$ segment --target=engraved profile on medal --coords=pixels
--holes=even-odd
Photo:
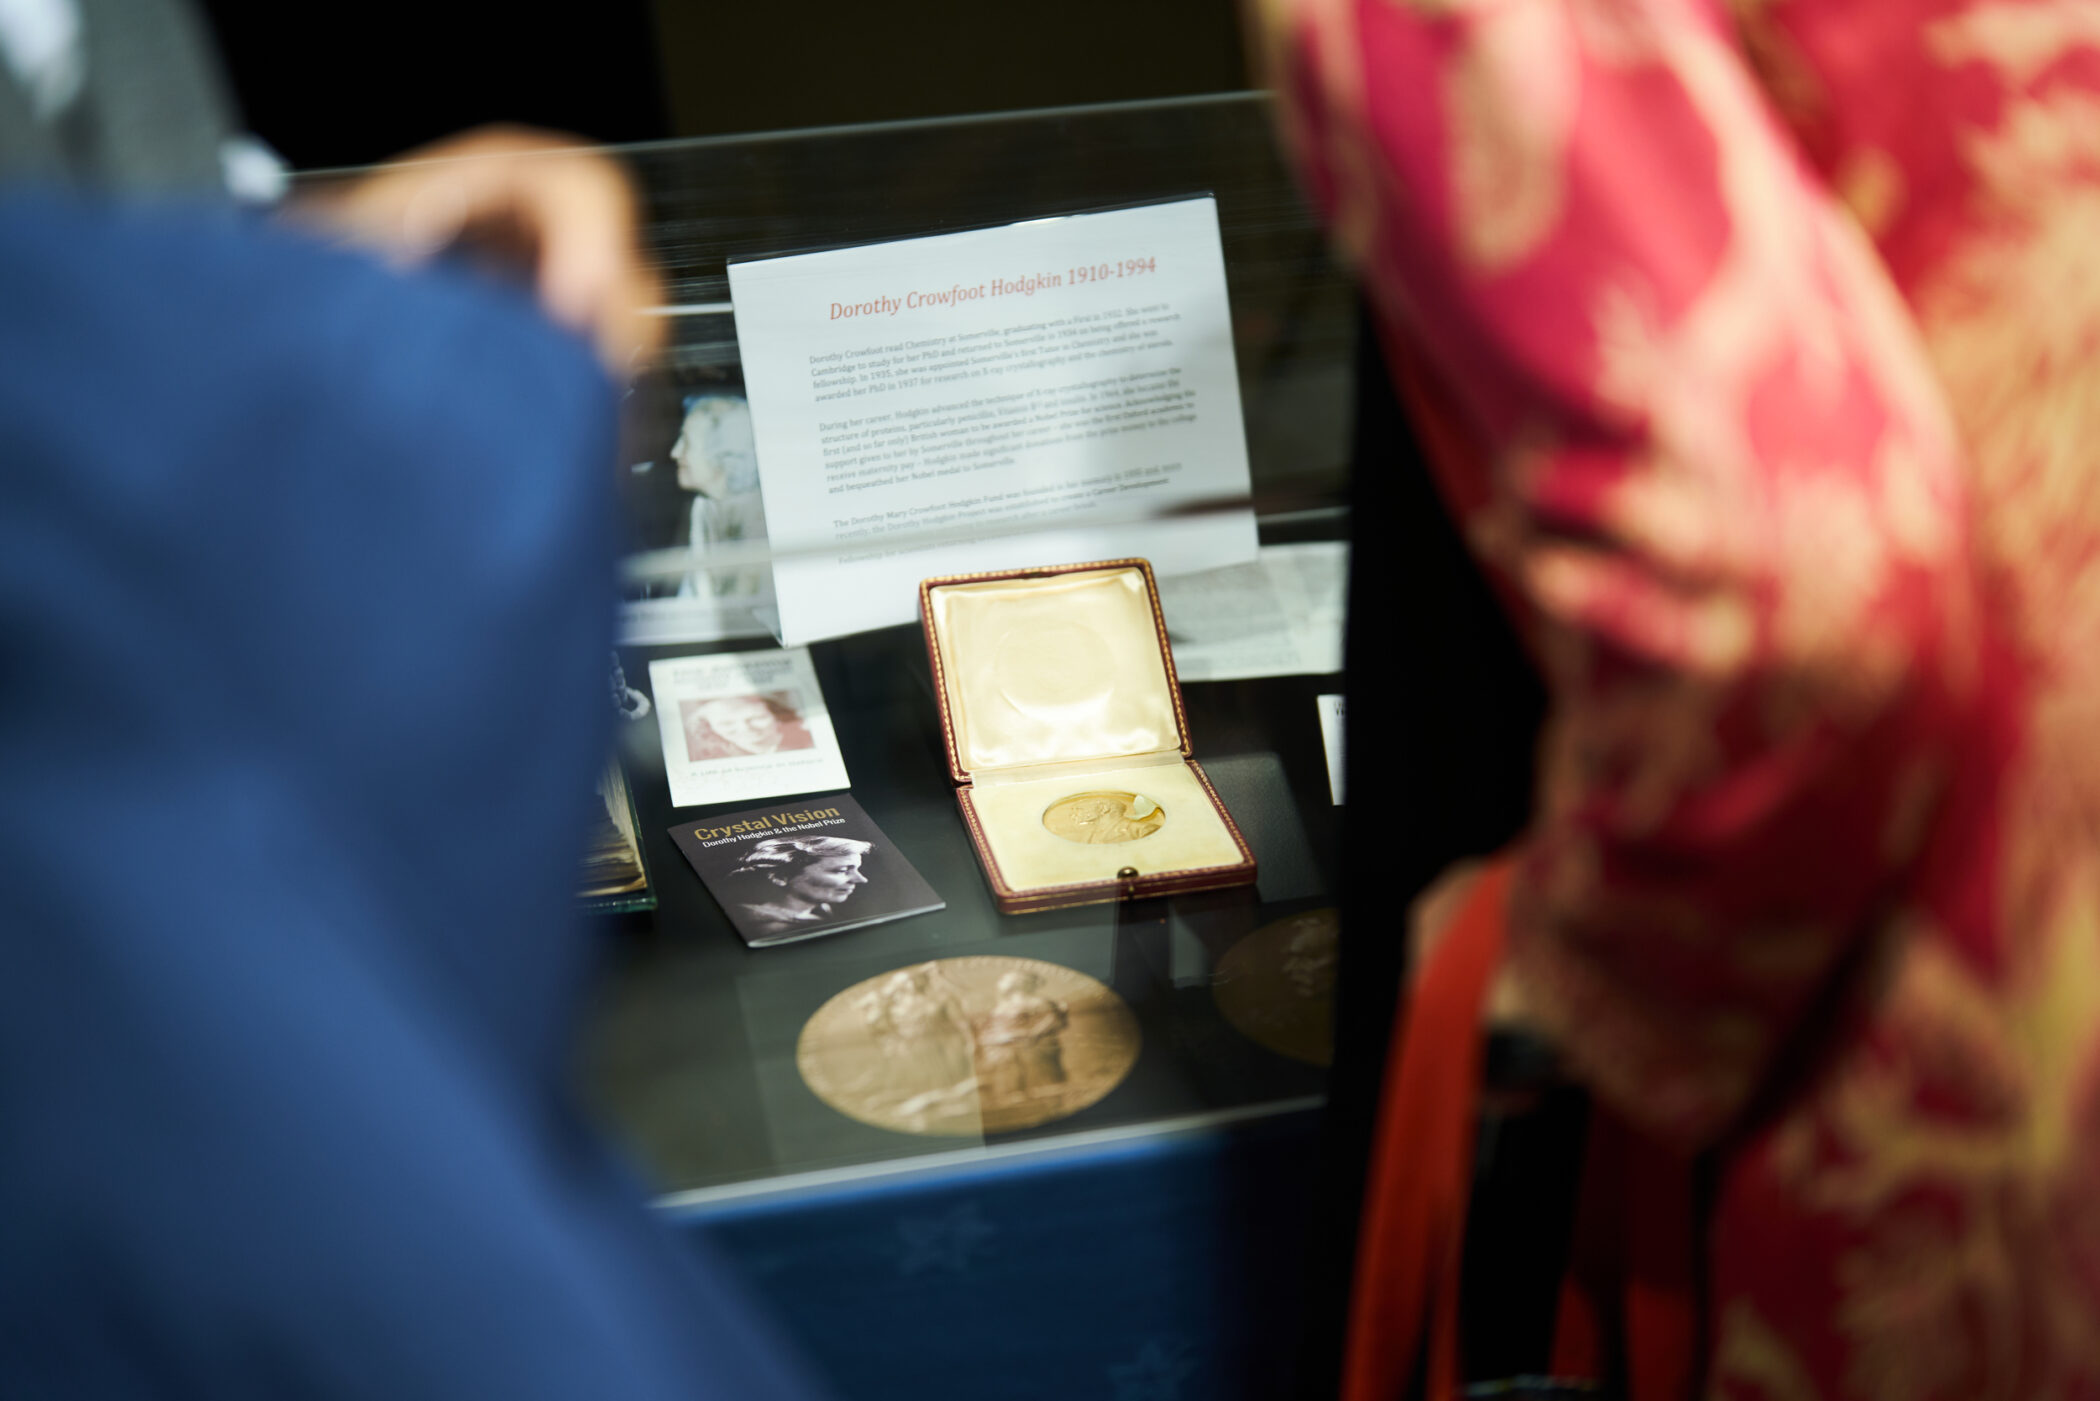
[[[1212,976],[1212,997],[1220,1013],[1233,1028],[1270,1051],[1322,1068],[1331,1064],[1333,1033],[1332,1006],[1338,950],[1339,916],[1333,908],[1321,908],[1274,921],[1241,938],[1220,960]]]
[[[1162,828],[1167,818],[1163,808],[1143,795],[1120,791],[1089,791],[1068,796],[1052,803],[1041,816],[1044,828],[1069,841],[1086,844],[1126,843],[1149,837]]]
[[[808,1087],[832,1109],[864,1123],[903,1133],[967,1137],[1031,1127],[1081,1111],[1115,1089],[1135,1063],[1140,1040],[1136,1020],[1123,1000],[1099,981],[1061,965],[1010,956],[968,956],[925,962],[865,980],[831,998],[806,1022],[797,1045],[797,1067]]]

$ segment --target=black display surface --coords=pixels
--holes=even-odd
[[[870,820],[849,792],[781,799],[755,808],[703,809],[670,825],[669,835],[749,945],[765,947],[934,911],[944,903],[910,864],[909,857]]]
[[[1227,950],[1277,920],[1339,904],[1341,810],[1331,800],[1315,697],[1344,689],[1338,674],[1183,684],[1192,748],[1260,863],[1255,888],[1013,916],[998,914],[954,801],[920,629],[904,625],[811,648],[857,802],[946,903],[946,909],[785,946],[749,949],[668,837],[671,824],[703,810],[670,808],[656,720],[622,723],[618,737],[659,899],[657,911],[612,919],[609,964],[583,1061],[587,1091],[667,1192],[720,1188],[820,1170],[860,1171],[970,1145],[867,1126],[828,1107],[800,1081],[794,1051],[804,1021],[836,993],[877,974],[950,955],[1009,955],[1067,965],[1109,986],[1135,1013],[1143,1046],[1126,1080],[1077,1114],[993,1139],[992,1144],[1258,1117],[1319,1102],[1326,1073],[1257,1044],[1218,1013],[1210,979]],[[686,395],[740,393],[742,372],[725,271],[727,262],[1209,193],[1216,197],[1253,491],[1263,545],[1342,539],[1350,530],[1345,489],[1356,331],[1354,293],[1279,158],[1267,98],[1241,92],[1217,97],[671,143],[620,151],[646,192],[646,243],[665,269],[671,346],[626,403],[623,474],[636,508],[635,549],[681,547],[691,499],[669,470]],[[639,687],[653,659],[774,644],[759,640],[621,649],[626,677]]]
[[[1210,761],[1205,768],[1261,861],[1261,885],[1248,889],[1014,916],[999,915],[965,833],[945,769],[928,665],[918,629],[903,626],[812,648],[853,784],[853,796],[947,902],[947,909],[798,944],[750,950],[672,843],[669,828],[687,811],[669,807],[654,724],[623,725],[623,752],[653,870],[660,872],[658,911],[622,920],[586,1066],[591,1089],[667,1191],[819,1169],[863,1166],[959,1146],[863,1125],[827,1107],[800,1082],[794,1046],[805,1020],[836,992],[889,969],[956,954],[1007,954],[1064,964],[1108,983],[1136,1012],[1145,1042],[1134,1071],[1111,1095],[1077,1115],[992,1142],[1303,1103],[1321,1092],[1325,1073],[1262,1048],[1227,1025],[1211,998],[1209,972],[1230,946],[1275,918],[1334,903],[1340,813],[1331,805],[1313,698],[1339,684],[1331,675],[1192,684],[1184,688],[1193,740]],[[697,650],[671,647],[622,652],[629,677],[646,675],[648,660]]]

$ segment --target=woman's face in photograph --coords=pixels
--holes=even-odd
[[[767,753],[778,747],[782,737],[778,720],[770,708],[761,701],[754,699],[713,703],[700,712],[705,721],[723,740],[747,753]]]
[[[866,883],[867,879],[860,871],[862,856],[858,853],[821,858],[802,868],[787,881],[787,890],[797,897],[815,904],[836,904],[850,897],[856,888]]]
[[[670,452],[677,471],[677,484],[684,490],[718,498],[755,487],[755,454],[749,416],[741,400],[721,396],[699,400],[690,408]]]

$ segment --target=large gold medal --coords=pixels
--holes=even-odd
[[[1136,1061],[1141,1038],[1135,1017],[1115,991],[1083,973],[1049,962],[1009,956],[964,956],[916,964],[862,981],[831,998],[806,1022],[797,1045],[797,1069],[812,1092],[833,1108],[858,1121],[903,1133],[966,1137],[1029,1128],[1070,1115],[1099,1101],[1122,1081]]]

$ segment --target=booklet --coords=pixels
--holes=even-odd
[[[678,807],[749,800],[844,787],[850,782],[807,649],[731,652],[651,661],[649,670],[672,805]]]
[[[837,793],[691,819],[670,829],[672,837],[747,943],[754,948],[786,943],[942,909],[946,905],[848,793]]]
[[[609,757],[600,775],[597,788],[600,805],[586,844],[579,879],[578,897],[588,909],[598,912],[623,912],[657,907],[638,835],[637,819],[631,795],[618,759]]]

